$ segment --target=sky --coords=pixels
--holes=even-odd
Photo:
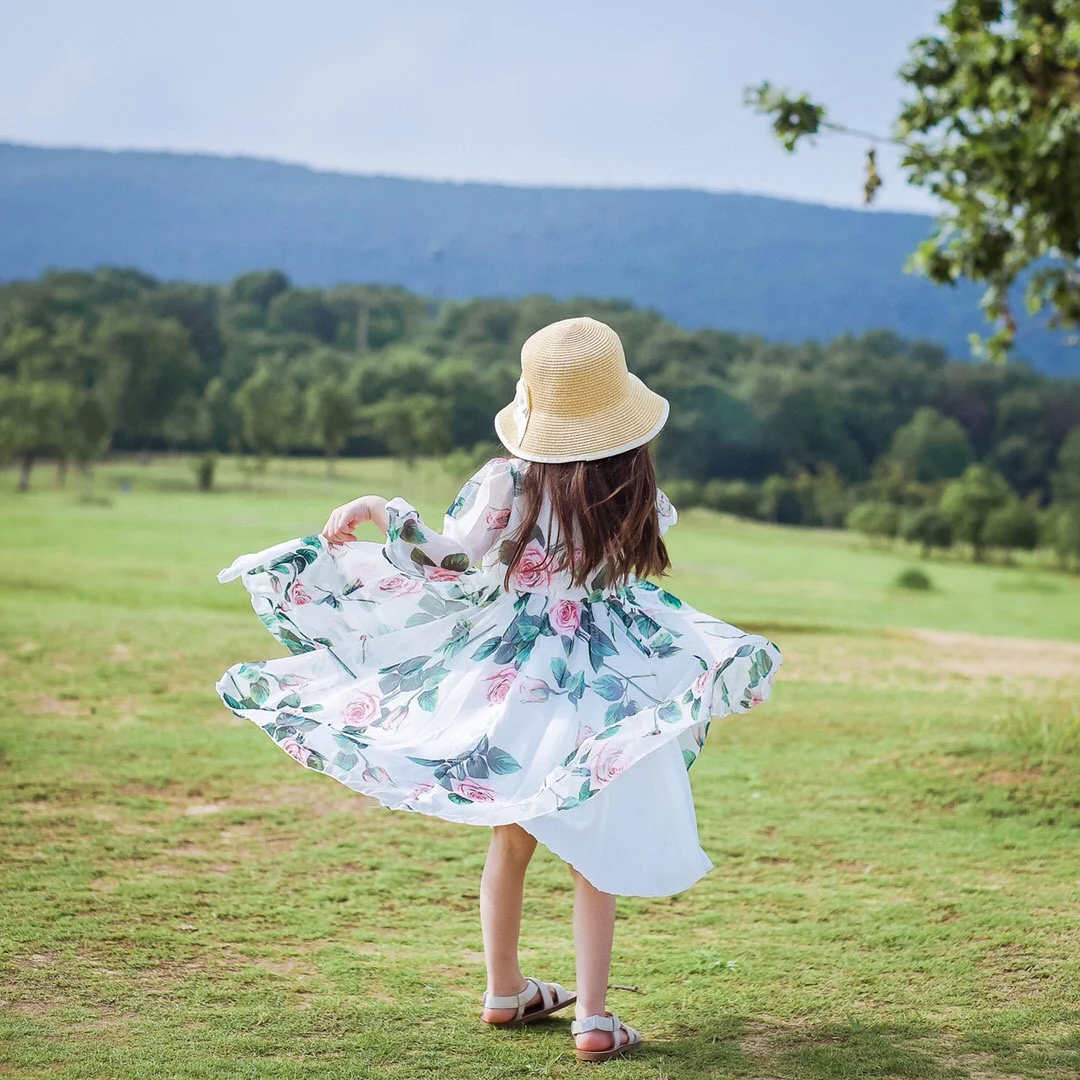
[[[432,0],[186,1],[124,0],[8,0],[0,49],[0,141],[116,149],[155,149],[264,157],[338,171],[533,185],[683,187],[768,194],[840,206],[861,206],[865,143],[834,135],[789,156],[772,136],[767,120],[741,105],[743,87],[765,80],[824,102],[833,119],[859,129],[887,134],[905,91],[896,74],[912,41],[932,31],[942,0],[621,0]],[[879,149],[879,210],[931,210],[929,196],[905,184],[893,149]]]

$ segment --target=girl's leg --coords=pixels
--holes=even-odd
[[[487,993],[500,996],[519,994],[527,984],[519,966],[518,951],[525,874],[536,847],[537,840],[517,824],[493,827],[492,838],[481,881],[480,894],[480,914],[488,982]],[[485,1019],[496,1022],[512,1019],[515,1011],[484,1009]]]
[[[573,867],[569,867],[575,886],[574,919],[574,938],[576,958],[576,1015],[579,1020],[594,1015],[606,1015],[606,995],[609,978],[615,916],[615,896],[598,890]],[[605,1050],[613,1047],[613,1033],[604,1031],[592,1030],[576,1036],[576,1044],[580,1050]],[[625,1041],[625,1035],[620,1035],[620,1041]]]

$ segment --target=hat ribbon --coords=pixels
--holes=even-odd
[[[531,397],[529,389],[523,378],[518,379],[512,412],[512,418],[516,427],[517,439],[519,445],[524,438],[528,424],[531,408]]]

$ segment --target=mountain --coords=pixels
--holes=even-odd
[[[767,197],[686,190],[536,188],[339,174],[263,160],[166,153],[55,149],[0,143],[0,280],[33,277],[50,268],[130,265],[159,277],[221,282],[250,269],[280,267],[299,285],[328,286],[344,282],[386,282],[443,298],[516,297],[532,293],[619,298],[654,308],[687,329],[710,327],[787,341],[822,339],[884,326],[907,337],[939,340],[958,356],[967,355],[967,334],[984,329],[975,287],[939,288],[903,272],[905,257],[929,231],[931,219],[920,215],[838,209]],[[1021,327],[1019,355],[1047,373],[1080,376],[1080,350],[1030,323]]]

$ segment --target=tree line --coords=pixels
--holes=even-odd
[[[846,522],[876,536],[907,535],[933,550],[948,534],[980,554],[990,546],[1025,547],[1035,521],[1036,542],[1055,547],[1066,561],[1080,557],[1080,382],[1044,377],[1021,364],[993,365],[951,361],[941,346],[882,331],[793,346],[716,330],[683,331],[653,311],[612,300],[557,301],[547,297],[440,304],[394,287],[348,285],[324,291],[297,287],[278,271],[247,272],[227,285],[159,281],[137,271],[107,268],[91,272],[66,271],[0,286],[0,458],[17,463],[20,488],[28,488],[35,463],[46,458],[87,471],[107,452],[174,448],[205,453],[204,485],[211,484],[214,453],[323,454],[329,468],[339,456],[389,455],[406,459],[484,448],[493,442],[492,417],[514,394],[521,342],[543,324],[573,315],[592,314],[620,332],[632,369],[672,402],[671,420],[657,443],[657,467],[678,501],[790,524],[840,526]],[[973,517],[968,502],[990,507]],[[1004,529],[1005,517],[1027,524]]]

